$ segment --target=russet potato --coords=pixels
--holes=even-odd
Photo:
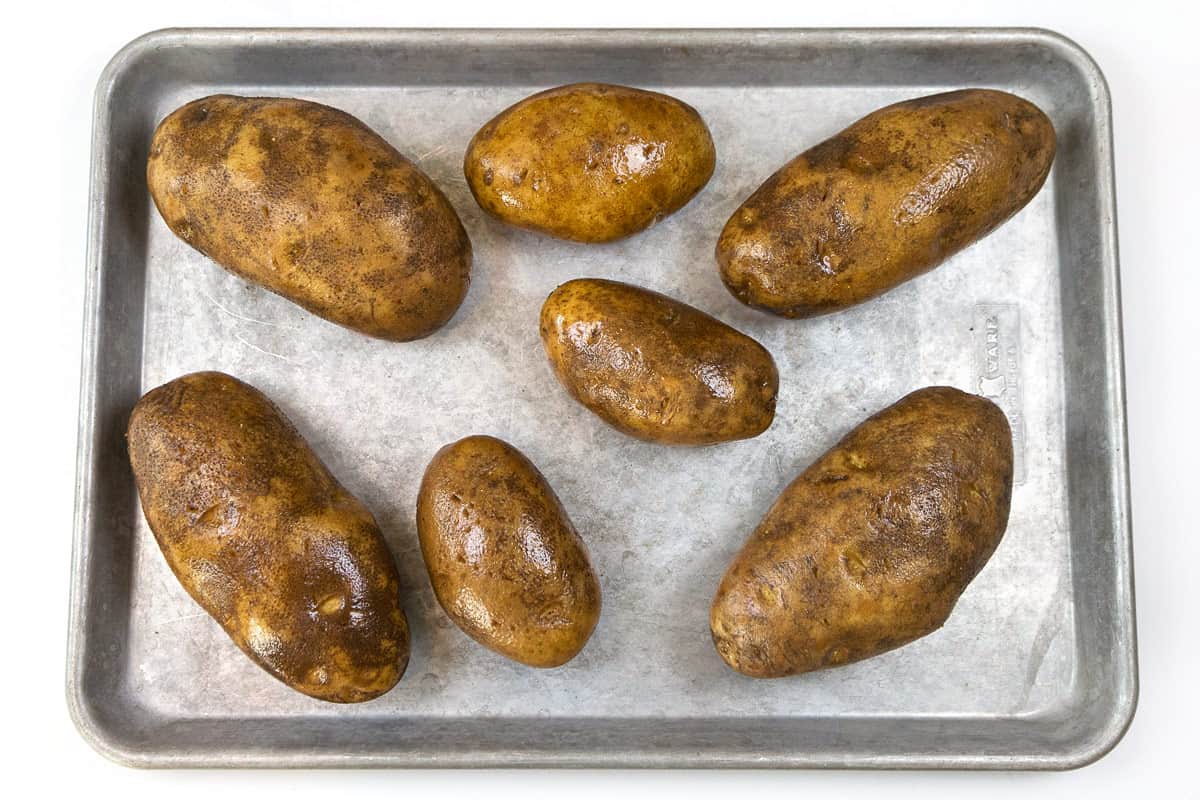
[[[409,626],[400,604],[398,572],[374,516],[333,477],[278,408],[257,389],[217,371],[185,375],[145,394],[132,411],[127,435],[130,458],[144,515],[167,562],[186,590],[248,656],[283,683],[314,698],[336,702],[366,701],[385,693],[401,678],[409,659]]]
[[[1055,131],[1048,117],[1032,103],[1003,91],[972,89],[914,99],[879,109],[792,160],[764,182],[729,218],[715,248],[721,276],[728,289],[743,303],[786,317],[807,317],[842,309],[874,297],[933,268],[1009,219],[1036,195],[1048,175],[1055,152]]]
[[[615,85],[588,83],[557,87],[524,99],[485,124],[471,140],[464,159],[464,172],[473,195],[484,210],[507,223],[560,238],[582,242],[605,242],[633,235],[681,208],[706,185],[715,168],[715,148],[710,134],[699,114],[690,106],[668,95]]]
[[[451,319],[467,293],[472,253],[468,236],[446,196],[417,167],[361,121],[338,109],[303,100],[219,95],[192,101],[164,118],[153,135],[147,169],[148,188],[164,221],[178,236],[231,272],[281,295],[321,317],[370,336],[399,342],[427,336]]]
[[[558,667],[573,658],[585,645],[597,623],[601,608],[600,588],[584,544],[555,493],[537,468],[516,448],[491,436],[471,436],[440,449],[423,475],[418,497],[417,526],[420,544],[435,595],[445,611],[460,628],[479,643],[515,661],[534,667]]]
[[[774,419],[779,377],[771,354],[755,340],[691,306],[652,291],[624,283],[600,279],[576,279],[557,287],[544,302],[540,317],[540,333],[545,351],[559,380],[571,396],[616,429],[645,440],[671,444],[702,445],[755,437],[768,428]]]
[[[1005,414],[989,400],[944,386],[918,390],[863,422],[803,472],[781,493],[726,572],[711,604],[710,625],[716,649],[731,668],[753,677],[778,677],[851,663],[901,646],[942,627],[958,599],[998,546],[1007,525],[1013,478],[1012,438]]]

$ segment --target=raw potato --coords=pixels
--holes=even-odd
[[[872,113],[830,139],[801,154],[769,178],[729,219],[715,249],[723,281],[741,302],[787,317],[806,317],[842,309],[874,297],[929,270],[999,226],[1032,199],[1046,179],[1055,151],[1055,132],[1048,117],[1030,102],[997,90],[963,90],[901,102]]]
[[[285,684],[312,697],[333,702],[360,702],[385,694],[401,677],[409,659],[409,628],[399,601],[399,579],[391,554],[371,513],[336,481],[282,413],[259,390],[217,371],[184,376],[146,393],[133,409],[126,438],[144,514],[170,567],[191,596],[209,613],[248,656]]]
[[[483,209],[505,222],[560,238],[582,242],[605,242],[635,234],[684,206],[707,183],[715,168],[715,150],[709,130],[693,107],[667,95],[614,85],[585,83],[558,87],[526,98],[485,124],[472,139],[464,160],[464,170],[470,189]]]
[[[486,436],[472,436],[442,448],[428,466],[418,494],[417,520],[421,548],[437,599],[450,618],[477,642],[509,658],[534,667],[557,667],[572,659],[585,645],[599,618],[601,605],[599,585],[584,545],[551,487],[532,463],[516,449],[501,440]]]
[[[577,279],[561,285],[543,302],[539,332],[556,375],[570,395],[615,428],[638,438],[661,443],[699,445],[755,437],[769,427],[774,418],[779,373],[769,352],[756,341],[695,308],[655,292],[627,284],[601,279]]]
[[[374,337],[403,342],[429,335],[452,318],[468,290],[472,246],[455,212],[443,193],[413,164],[363,123],[340,110],[302,100],[218,95],[190,102],[164,119],[153,136],[146,178],[154,201],[168,227],[189,244],[235,274],[283,296],[323,318]]]
[[[1010,429],[1003,412],[990,401],[945,386],[918,390],[862,423],[785,488],[723,577],[711,608],[711,632],[718,652],[734,670],[756,678],[778,677],[851,663],[898,647],[941,628],[964,590],[994,552],[1006,528],[1011,495],[1013,459]]]

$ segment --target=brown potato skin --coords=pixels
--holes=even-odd
[[[388,691],[401,678],[409,659],[409,628],[399,600],[399,578],[391,554],[371,513],[336,481],[278,408],[257,389],[217,371],[186,375],[146,393],[134,407],[127,432],[129,454],[144,514],[168,563],[186,590],[250,658],[288,686],[317,699],[344,703],[370,700]]]
[[[571,396],[616,429],[643,440],[669,444],[706,445],[758,436],[773,423],[779,381],[777,369],[769,352],[755,340],[691,306],[655,292],[628,284],[602,279],[576,279],[561,285],[544,301],[540,316],[540,333],[545,351],[558,379]]]
[[[533,667],[557,667],[572,659],[584,646],[597,623],[601,609],[600,588],[585,547],[557,497],[538,469],[516,448],[491,436],[471,436],[440,449],[426,469],[418,495],[417,526],[422,552],[437,599],[450,618],[475,641],[511,659]]]
[[[615,85],[584,83],[558,87],[530,96],[504,111],[483,126],[471,140],[464,159],[464,175],[478,203],[486,212],[510,224],[571,241],[595,243],[611,241],[635,234],[681,208],[706,185],[715,167],[715,148],[708,129],[694,108],[668,95]]]
[[[716,650],[732,669],[755,678],[779,677],[851,663],[901,646],[942,627],[959,597],[998,546],[1007,525],[1011,494],[1013,457],[1010,429],[1003,412],[989,400],[946,387],[930,387],[912,393],[862,423],[814,463],[783,491],[724,575],[711,607],[710,624]]]
[[[302,100],[218,95],[193,101],[164,118],[153,135],[147,169],[148,188],[163,219],[178,236],[228,270],[294,302],[318,316],[370,336],[399,342],[422,338],[448,322],[468,290],[472,251],[466,232],[448,199],[418,168],[362,122],[340,110]]]
[[[973,89],[934,95],[894,104],[870,114],[837,135],[803,153],[774,174],[735,211],[722,231],[715,253],[726,287],[743,303],[786,317],[803,318],[843,309],[879,295],[931,269],[1002,224],[1034,197],[1045,181],[1055,153],[1056,137],[1050,119],[1031,102],[1001,91]]]

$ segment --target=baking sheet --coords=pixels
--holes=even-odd
[[[1064,39],[1039,31],[644,32],[178,31],[151,35],[117,56],[98,94],[89,309],[81,426],[80,495],[68,694],[84,736],[117,760],[140,765],[220,765],[1071,766],[1104,753],[1128,723],[1136,696],[1107,93],[1089,58]],[[137,395],[185,372],[222,369],[259,387],[280,404],[340,480],[375,512],[399,565],[414,643],[408,673],[393,691],[371,703],[338,707],[301,696],[255,667],[187,596],[165,564],[139,511],[120,437]],[[944,383],[992,397],[1006,410],[1016,435],[1017,473],[1008,533],[943,629],[907,647],[849,667],[771,682],[748,679],[725,668],[708,638],[707,607],[723,569],[782,487],[858,421],[911,390]],[[376,341],[332,325],[223,271],[171,234],[146,199],[142,166],[153,123],[187,100],[217,92],[298,96],[343,108],[383,134],[446,191],[471,236],[475,254],[471,291],[452,323],[428,339],[403,345]],[[883,104],[965,85],[986,85],[1018,92],[1046,109],[1059,131],[1059,157],[1044,190],[1010,222],[935,271],[865,305],[813,321],[786,321],[745,308],[725,292],[712,253],[720,227],[741,201],[784,161]],[[698,108],[714,134],[719,158],[711,183],[687,207],[641,235],[603,247],[562,242],[503,226],[475,206],[461,173],[462,152],[474,131],[505,106],[549,85],[584,79],[630,83],[671,94]],[[421,561],[414,524],[415,493],[424,466],[440,446],[471,433],[495,434],[525,451],[554,486],[588,546],[604,591],[603,617],[583,653],[558,670],[530,670],[477,646],[436,605]],[[643,285],[693,304],[760,340],[778,361],[781,387],[775,424],[755,440],[702,448],[668,448],[625,438],[569,399],[553,377],[537,336],[538,309],[553,287],[574,277],[606,277]],[[136,108],[117,100],[136,91]]]

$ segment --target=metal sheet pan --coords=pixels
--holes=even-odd
[[[1136,671],[1109,97],[1102,75],[1087,54],[1057,34],[1032,30],[534,31],[175,30],[149,34],[118,53],[97,90],[68,685],[69,704],[83,736],[112,759],[138,766],[799,766],[1065,768],[1095,760],[1120,738],[1136,706]],[[250,663],[188,598],[163,563],[137,505],[122,438],[128,412],[143,390],[198,368],[226,370],[260,387],[281,404],[341,480],[376,512],[400,566],[414,641],[407,677],[386,697],[358,706],[330,706],[292,692]],[[775,496],[796,473],[863,417],[918,386],[945,383],[996,397],[1013,421],[1021,463],[1007,538],[942,630],[898,651],[838,670],[764,683],[725,668],[709,641],[706,610],[720,572]],[[451,324],[428,340],[402,345],[374,341],[324,322],[226,273],[173,236],[152,211],[144,182],[144,160],[154,123],[180,103],[217,91],[298,96],[338,105],[374,127],[444,187],[470,232],[477,253],[471,294]],[[1048,111],[1060,136],[1057,160],[1045,189],[1014,220],[932,273],[856,309],[810,321],[785,321],[741,307],[721,286],[711,253],[720,227],[740,201],[786,159],[886,102],[961,86],[992,86],[1023,94]],[[482,215],[460,175],[464,146],[479,124],[531,91],[580,79],[619,82],[669,92],[700,109],[720,151],[713,181],[689,206],[642,235],[607,246],[570,245],[506,227]],[[417,551],[413,512],[418,476],[440,445],[478,431],[514,442],[544,470],[587,540],[605,590],[604,616],[588,647],[569,666],[549,672],[520,667],[471,643],[437,608]],[[615,277],[670,293],[747,331],[773,351],[783,377],[777,421],[756,440],[701,449],[641,444],[606,427],[560,391],[540,350],[536,319],[541,300],[559,283],[578,276]]]

